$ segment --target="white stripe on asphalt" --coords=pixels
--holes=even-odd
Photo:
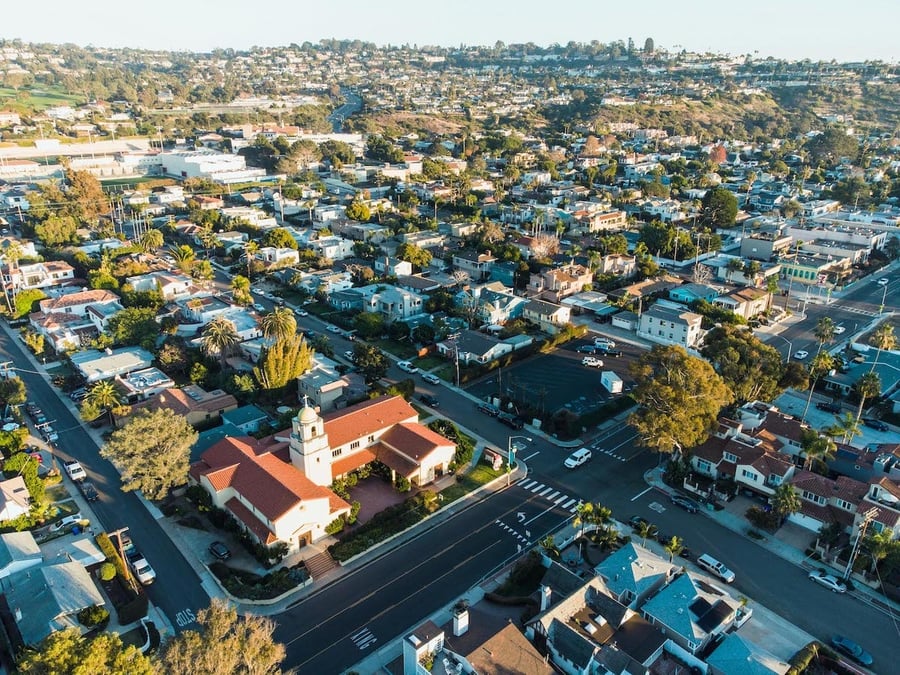
[[[540,492],[538,496],[544,497],[542,496],[546,495],[549,492],[553,490],[553,488],[551,487],[546,487],[545,489]]]
[[[546,499],[551,500],[552,500],[560,494],[560,491],[554,491],[554,492],[546,497]]]
[[[563,509],[567,509],[571,506],[577,501],[576,499],[572,498],[562,506]]]
[[[558,505],[562,502],[568,499],[568,495],[563,495],[557,499],[554,503],[554,504]]]
[[[531,489],[530,491],[533,493],[534,493],[543,488],[544,488],[544,484],[538,484],[538,485]]]
[[[531,480],[520,486],[524,489],[528,489],[537,483],[537,481]]]

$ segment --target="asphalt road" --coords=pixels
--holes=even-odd
[[[201,586],[198,576],[156,521],[134,493],[123,493],[120,489],[120,477],[113,465],[99,456],[99,447],[66,405],[42,376],[34,372],[20,345],[4,331],[0,329],[0,354],[4,361],[14,361],[16,372],[26,384],[29,399],[38,404],[59,434],[58,449],[54,451],[59,460],[78,459],[99,492],[99,500],[90,505],[106,532],[129,526],[132,539],[139,550],[145,555],[157,574],[156,582],[146,589],[151,601],[163,611],[177,631],[189,628],[195,621],[197,611],[209,605],[209,598]],[[68,483],[71,493],[77,493],[76,489]]]
[[[568,495],[563,502],[558,494],[551,500],[549,492],[542,496],[513,487],[502,491],[470,507],[298,604],[277,617],[276,639],[286,644],[287,657],[283,665],[304,673],[337,673],[366,657],[456,598],[467,589],[498,569],[553,530],[572,515],[563,505],[576,500]]]

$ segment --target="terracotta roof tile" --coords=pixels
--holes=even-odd
[[[323,417],[325,433],[328,435],[329,443],[332,448],[338,448],[354,440],[366,437],[376,432],[402,422],[416,421],[418,416],[415,410],[400,396],[383,396]]]
[[[376,459],[375,453],[367,448],[350,455],[342,458],[333,462],[331,468],[333,477],[338,477],[346,474]]]
[[[412,460],[419,462],[438,447],[454,445],[451,441],[428,428],[417,423],[402,423],[393,427],[380,438],[382,443],[400,452]]]
[[[377,443],[371,448],[374,452],[377,459],[399,474],[408,478],[418,471],[418,465],[413,461],[396,451],[392,448],[381,443]]]
[[[56,298],[50,298],[40,302],[41,310],[47,313],[63,310],[68,307],[92,303],[118,301],[118,296],[110,291],[103,289],[94,289],[63,295]]]
[[[278,540],[275,534],[246,507],[240,500],[235,497],[228,500],[225,504],[225,508],[229,511],[253,533],[261,543],[267,546],[273,544]]]

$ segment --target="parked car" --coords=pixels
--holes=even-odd
[[[597,358],[593,356],[587,356],[582,359],[582,365],[590,367],[598,368],[604,365],[602,360]]]
[[[594,345],[598,347],[604,347],[608,349],[615,348],[616,344],[612,339],[605,337],[595,337],[594,340]]]
[[[498,420],[513,429],[518,430],[524,428],[524,420],[516,415],[504,412],[499,412],[497,415]]]
[[[864,666],[871,666],[873,662],[873,657],[856,642],[846,636],[838,635],[834,635],[831,639],[831,645],[839,652]]]
[[[334,325],[330,324],[326,326],[326,330],[329,332],[336,334],[340,334],[341,333],[341,329]]]
[[[253,310],[254,310],[261,313],[266,311],[266,310],[265,306],[259,303],[253,303],[252,306]]]
[[[582,465],[592,458],[592,453],[590,449],[586,448],[580,448],[574,452],[565,460],[564,465],[566,468],[573,469]]]
[[[499,415],[500,411],[494,406],[490,404],[486,403],[477,403],[476,407],[478,411],[489,415],[495,417]]]
[[[646,522],[647,526],[652,524],[646,519],[640,516],[635,515],[630,518],[629,521],[630,526],[634,529],[636,529]]]
[[[223,561],[228,560],[231,556],[231,552],[225,544],[219,541],[213,541],[208,548],[209,552],[216,558]]]
[[[51,532],[58,532],[61,530],[75,526],[80,524],[83,519],[80,512],[62,518],[62,519],[50,525],[48,529]]]
[[[85,471],[78,461],[72,461],[64,462],[64,467],[70,479],[77,482],[86,479],[87,475]]]
[[[820,402],[816,404],[816,409],[835,414],[840,414],[842,409],[840,405],[832,402]]]
[[[129,564],[136,578],[142,585],[147,586],[153,583],[157,575],[155,571],[143,555],[137,550],[132,547],[126,556]]]
[[[732,583],[735,578],[735,574],[722,563],[711,556],[707,554],[702,554],[697,559],[697,565],[705,569],[727,583]]]
[[[834,331],[835,335],[839,335],[844,333],[847,329],[843,326],[839,325],[834,327]]]
[[[822,570],[815,570],[809,573],[808,578],[813,581],[836,593],[845,594],[848,589],[844,583],[834,576],[826,573]]]
[[[294,310],[296,315],[300,317],[304,317],[308,316],[308,311],[304,309],[300,308],[299,308],[295,310]]]
[[[438,407],[439,403],[438,399],[434,396],[429,394],[421,394],[419,398],[422,402],[431,407]]]
[[[599,348],[597,352],[599,354],[610,357],[618,357],[622,356],[623,352],[617,349],[611,349]]]
[[[69,398],[74,401],[79,402],[85,399],[87,395],[87,391],[84,386],[73,391],[69,394]]]
[[[670,502],[690,513],[697,513],[700,509],[700,505],[693,500],[684,496],[678,494],[670,496]]]
[[[426,382],[433,385],[438,385],[442,382],[439,377],[431,373],[422,373],[422,379]]]
[[[802,360],[806,359],[809,355],[808,351],[803,350],[799,350],[795,352],[794,351],[793,358],[797,360]]]
[[[99,495],[91,482],[84,480],[77,483],[78,487],[86,501],[90,502],[94,502],[99,499]]]
[[[888,431],[889,429],[888,425],[880,420],[872,418],[862,418],[862,421],[865,426],[884,432]]]
[[[401,361],[397,363],[397,367],[402,370],[408,373],[414,374],[420,370],[409,361]]]
[[[354,351],[352,350],[346,350],[343,352],[343,356],[348,360],[352,362],[354,362]]]
[[[598,350],[597,346],[591,345],[582,345],[576,348],[576,352],[580,353],[591,354],[595,354]]]

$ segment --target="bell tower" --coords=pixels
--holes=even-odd
[[[292,431],[290,439],[290,455],[292,464],[314,483],[323,486],[329,486],[332,482],[331,462],[332,458],[328,439],[325,433],[323,420],[309,404],[308,398],[304,396],[304,406],[292,421]]]

